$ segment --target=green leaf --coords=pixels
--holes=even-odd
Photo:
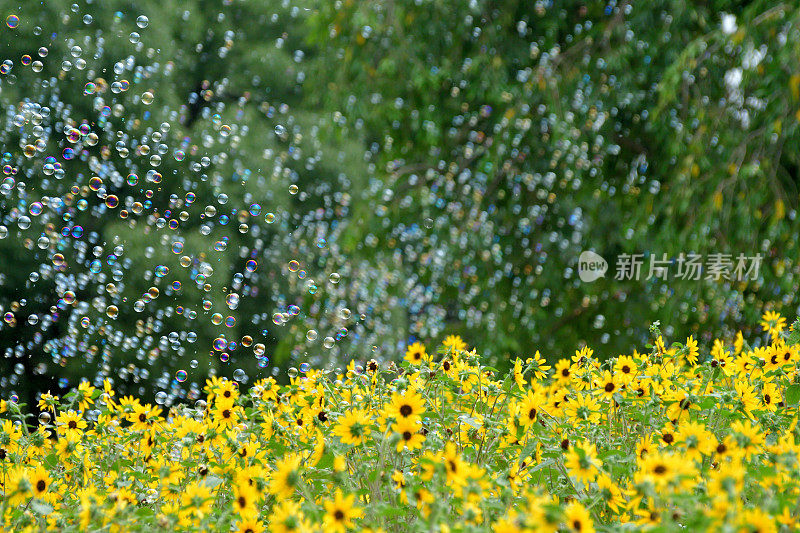
[[[53,507],[48,503],[33,499],[30,506],[32,510],[38,514],[45,515],[49,514],[53,511]]]
[[[218,476],[210,475],[205,478],[204,483],[204,484],[210,488],[214,488],[221,484],[224,480]]]
[[[798,402],[800,402],[800,384],[794,384],[787,387],[785,393],[785,398],[787,405],[794,406],[798,405]]]

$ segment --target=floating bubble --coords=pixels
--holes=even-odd
[[[20,20],[18,16],[14,15],[9,15],[6,19],[6,26],[13,29],[18,27]]]
[[[177,371],[175,377],[178,382],[182,383],[186,381],[188,375],[186,371],[181,369]]]

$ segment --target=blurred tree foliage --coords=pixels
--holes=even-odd
[[[357,204],[362,225],[352,227],[354,243],[367,231],[376,239],[368,253],[379,263],[394,253],[402,254],[404,271],[395,290],[409,295],[409,333],[426,338],[443,331],[459,333],[482,350],[499,357],[540,349],[550,357],[567,355],[583,341],[607,353],[628,352],[646,337],[648,321],[661,320],[670,335],[687,336],[699,329],[727,336],[758,317],[742,316],[744,303],[755,313],[774,304],[796,314],[799,269],[797,239],[800,9],[793,3],[718,1],[699,4],[668,0],[648,3],[508,1],[358,2],[330,0],[313,16],[310,40],[328,56],[316,97],[339,110],[349,123],[364,121],[368,144],[379,162],[380,192]],[[738,255],[765,257],[757,279],[743,282],[721,279],[678,280],[679,254],[730,254],[734,270]],[[594,250],[610,262],[607,276],[589,285],[577,279],[577,258],[582,250]],[[644,254],[641,280],[615,280],[616,259],[623,254]],[[651,257],[672,261],[667,279],[648,278]],[[409,291],[406,279],[423,289]]]

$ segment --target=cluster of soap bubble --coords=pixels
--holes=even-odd
[[[367,286],[348,284],[347,261],[338,245],[355,178],[339,169],[338,159],[358,159],[359,142],[322,144],[328,117],[296,118],[291,104],[262,96],[276,90],[271,81],[227,64],[228,55],[249,48],[234,28],[243,20],[260,20],[225,4],[196,48],[208,47],[210,56],[187,56],[188,42],[167,43],[154,28],[152,14],[84,12],[76,3],[55,20],[40,6],[24,7],[6,18],[7,46],[0,81],[5,124],[0,135],[3,165],[0,189],[0,247],[7,258],[0,281],[4,359],[10,366],[0,379],[2,390],[66,388],[85,376],[97,384],[107,377],[123,390],[154,395],[159,404],[199,398],[206,376],[222,373],[243,384],[254,376],[276,375],[275,350],[283,342],[283,365],[300,364],[301,369],[335,360],[343,351],[342,343],[365,333],[369,305],[357,303]],[[210,64],[230,69],[231,77],[207,78],[178,95],[175,79]],[[296,19],[295,8],[286,5],[274,12],[261,7],[277,37],[282,19]],[[298,70],[290,89],[302,85],[302,53],[289,53]],[[208,18],[196,7],[179,16]],[[258,24],[251,29],[253,41],[263,41]],[[280,41],[269,45],[276,55],[284,53]]]

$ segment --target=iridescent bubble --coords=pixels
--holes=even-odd
[[[36,216],[40,215],[43,211],[43,205],[42,203],[37,201],[32,203],[29,208],[29,213],[32,215]]]
[[[307,373],[310,369],[311,367],[309,363],[308,362],[304,362],[300,364],[299,367],[300,372],[305,373]]]
[[[295,260],[290,260],[288,264],[288,268],[290,272],[297,272],[300,266],[299,262]]]
[[[175,377],[177,381],[182,383],[186,381],[188,375],[186,371],[181,369],[176,372],[176,376]]]
[[[230,293],[226,298],[226,303],[230,309],[235,309],[238,307],[240,298],[238,294],[234,293]]]
[[[307,340],[309,341],[313,341],[317,339],[318,335],[317,331],[312,329],[307,331],[306,336]]]
[[[6,24],[8,27],[13,29],[18,27],[20,19],[17,15],[9,15],[6,19]]]
[[[222,352],[227,346],[227,341],[225,338],[221,337],[217,337],[213,342],[213,346],[214,350]]]

